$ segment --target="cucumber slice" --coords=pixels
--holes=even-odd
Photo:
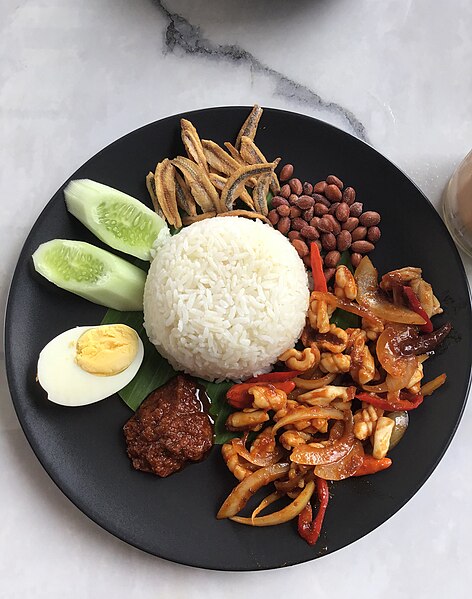
[[[84,242],[59,239],[54,239],[39,246],[32,256],[34,265],[36,271],[57,286],[98,304],[121,311],[139,311],[143,309],[143,297],[146,275],[144,271],[122,259],[104,250]]]
[[[144,260],[151,260],[150,250],[161,229],[167,226],[164,220],[141,202],[130,196],[113,188],[88,179],[70,181],[64,191],[67,209],[103,242],[115,249]]]

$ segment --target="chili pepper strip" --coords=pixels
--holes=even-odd
[[[285,382],[297,377],[300,373],[296,371],[284,371],[282,372],[272,372],[264,374],[259,375],[246,380],[245,383],[252,383],[265,382],[272,383]]]
[[[314,545],[317,541],[320,535],[323,522],[329,500],[329,490],[326,480],[316,477],[316,483],[317,495],[319,503],[319,507],[318,512],[314,520],[312,518],[312,507],[309,501],[308,503],[298,517],[298,533],[310,546]]]
[[[370,404],[377,408],[389,411],[401,411],[403,410],[408,411],[417,408],[423,401],[424,397],[420,394],[413,396],[411,401],[400,397],[400,399],[391,401],[380,397],[376,394],[364,392],[359,392],[355,397],[362,401]]]
[[[385,458],[377,459],[370,455],[367,454],[363,456],[363,461],[361,465],[355,472],[352,476],[361,476],[373,474],[388,468],[391,466],[392,462],[391,458]]]
[[[310,246],[310,260],[314,285],[314,291],[327,292],[327,283],[324,275],[323,268],[323,263],[318,246],[313,241]]]
[[[422,306],[417,296],[414,292],[412,288],[408,286],[403,286],[403,290],[409,302],[409,306],[412,310],[418,314],[425,320],[425,324],[420,326],[420,330],[426,333],[431,333],[433,330],[433,325],[428,315]]]

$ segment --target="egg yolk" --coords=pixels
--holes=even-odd
[[[117,374],[128,368],[135,358],[138,351],[138,335],[131,327],[121,324],[107,325],[87,330],[79,338],[76,345],[76,362],[81,368],[89,373],[100,376],[109,376]]]

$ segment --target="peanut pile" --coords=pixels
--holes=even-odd
[[[329,175],[326,180],[320,181],[314,185],[308,182],[302,183],[300,179],[293,177],[294,171],[293,165],[287,164],[281,169],[279,177],[283,184],[278,195],[272,199],[272,210],[268,213],[268,218],[274,227],[288,237],[307,267],[310,268],[310,243],[315,242],[320,249],[323,259],[325,277],[328,282],[333,276],[343,251],[350,250],[352,266],[357,267],[363,255],[372,251],[381,235],[379,227],[380,219],[379,213],[372,211],[363,211],[363,203],[356,201],[356,193],[353,187],[344,187],[344,183],[334,175]]]

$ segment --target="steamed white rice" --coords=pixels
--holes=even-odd
[[[281,353],[294,345],[304,325],[309,298],[307,276],[303,263],[288,239],[267,225],[239,217],[216,217],[192,224],[171,238],[161,240],[159,248],[149,270],[144,293],[145,327],[150,340],[175,369],[209,380],[221,379],[242,380],[253,375],[268,371]]]

